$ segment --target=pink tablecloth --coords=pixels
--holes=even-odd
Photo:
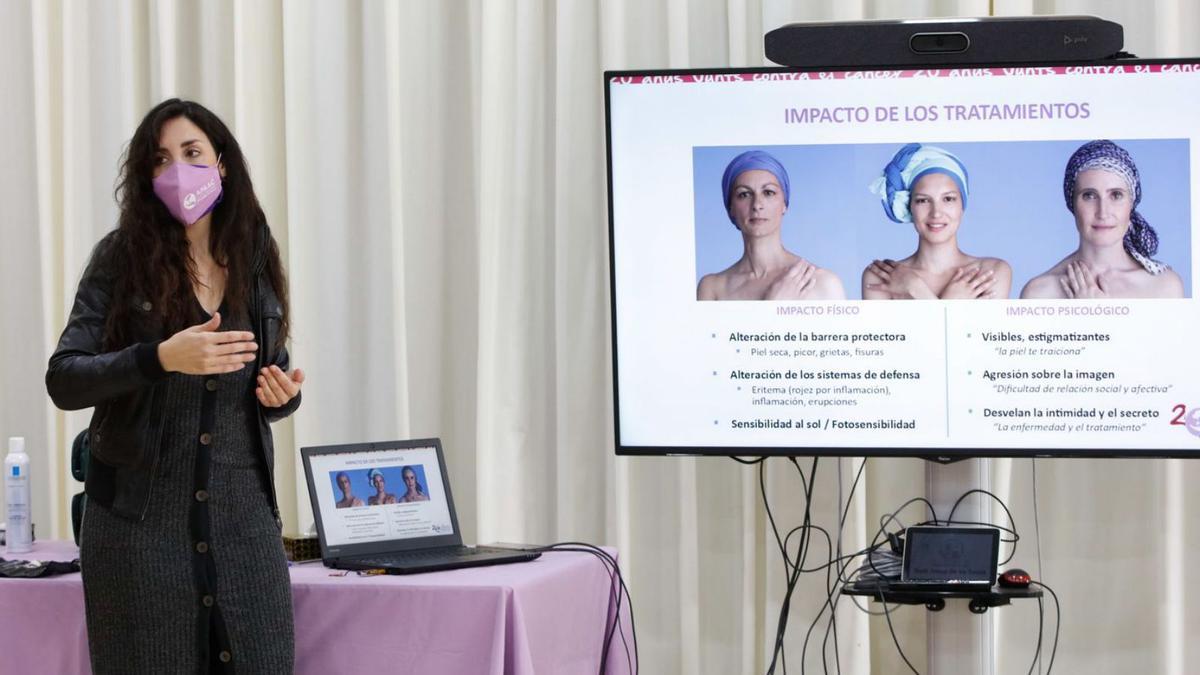
[[[553,552],[533,562],[405,576],[340,576],[316,562],[291,567],[296,629],[296,669],[298,673],[385,672],[507,675],[597,673],[605,625],[611,616],[613,593],[607,571],[596,557],[583,553]],[[34,580],[0,578],[0,673],[89,673],[81,580],[77,574]],[[69,559],[77,557],[77,548],[66,542],[38,542],[25,559]],[[619,635],[613,641],[607,670],[610,675],[625,675],[630,671]],[[622,621],[627,639],[632,649],[628,621]],[[627,619],[628,605],[622,605],[623,619]]]

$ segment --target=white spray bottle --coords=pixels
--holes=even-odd
[[[25,452],[25,439],[21,437],[10,437],[8,454],[5,460],[4,477],[7,521],[6,528],[7,552],[12,553],[24,553],[32,550],[31,504],[30,496],[29,457]]]

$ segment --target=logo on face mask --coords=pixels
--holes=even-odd
[[[196,204],[196,197],[195,193],[190,193],[183,199],[183,205],[185,209],[190,210],[194,208]]]

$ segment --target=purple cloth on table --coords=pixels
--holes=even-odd
[[[375,672],[384,664],[396,672],[499,675],[596,673],[606,621],[610,620],[615,595],[606,569],[596,557],[581,553],[551,552],[532,562],[405,576],[342,576],[316,562],[291,567],[296,633],[296,673]],[[81,580],[78,573],[43,579],[0,579],[0,673],[18,672],[89,673]],[[79,554],[69,542],[38,542],[26,559],[70,560]],[[620,635],[616,635],[610,652],[608,674],[626,675],[629,671]],[[626,640],[632,648],[627,602],[621,608]]]
[[[90,673],[81,576],[77,573],[34,579],[0,578],[0,673]],[[4,555],[7,559],[68,561],[79,558],[78,549],[72,542],[52,541],[35,541],[31,552]]]

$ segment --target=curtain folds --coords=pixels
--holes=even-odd
[[[360,1],[11,0],[0,4],[0,70],[5,94],[0,119],[10,141],[0,191],[7,213],[1,226],[0,300],[6,319],[0,337],[0,436],[26,435],[34,449],[35,517],[42,537],[69,537],[69,495],[83,488],[68,477],[69,441],[88,423],[88,412],[61,413],[43,396],[42,376],[92,246],[117,220],[112,194],[120,155],[145,111],[168,96],[198,99],[230,124],[249,160],[256,190],[287,261],[293,314],[293,363],[308,372],[303,409],[276,428],[277,476],[286,530],[299,532],[313,521],[298,449],[304,445],[442,436],[468,541],[587,541],[617,545],[633,596],[644,673],[762,673],[769,661],[786,582],[786,569],[759,494],[759,468],[716,458],[615,458],[614,453],[602,70],[763,65],[762,33],[792,21],[988,14],[1093,13],[1125,24],[1127,49],[1143,56],[1200,55],[1200,9],[1179,0],[1148,3],[1015,1],[554,0]],[[1022,536],[1014,564],[1040,573],[1058,592],[1065,608],[1056,666],[1066,672],[1181,672],[1200,658],[1200,589],[1186,575],[1200,560],[1200,466],[1179,460],[1037,460],[1040,561],[1034,527],[1031,460],[993,460],[991,488],[1009,504]],[[839,663],[844,673],[906,672],[885,619],[839,603],[835,632],[825,632],[827,581],[822,572],[803,575],[791,600],[785,652],[789,668],[813,670]],[[833,531],[862,459],[846,458],[790,461],[770,459],[763,478],[780,536],[799,525],[804,505],[800,468],[813,483],[812,521]],[[879,517],[924,491],[924,466],[916,459],[872,459],[866,464],[840,538],[843,552],[860,549],[876,531]],[[994,613],[997,672],[1027,672],[1036,639],[1037,606],[1018,602]],[[904,607],[890,616],[897,640],[917,669],[925,670],[926,610]],[[825,561],[826,540],[814,533],[809,568]]]

